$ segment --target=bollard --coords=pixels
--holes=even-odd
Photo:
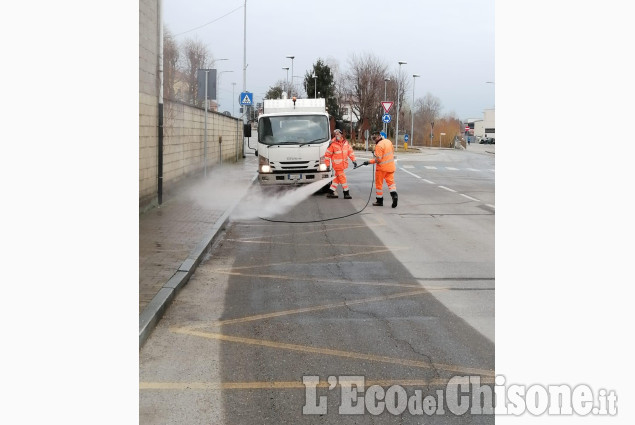
[[[407,152],[408,148],[408,143],[404,143],[404,150],[406,150]]]

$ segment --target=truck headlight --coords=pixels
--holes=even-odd
[[[261,168],[261,172],[264,173],[270,173],[271,171],[271,167],[268,165],[262,165]]]
[[[326,164],[319,164],[318,171],[323,172],[323,171],[327,171],[327,167]]]

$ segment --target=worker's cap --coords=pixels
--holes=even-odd
[[[336,134],[342,134],[342,131],[339,129],[335,129],[334,132]]]

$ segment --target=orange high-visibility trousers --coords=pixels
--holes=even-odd
[[[394,171],[389,172],[385,171],[377,170],[376,169],[375,174],[376,198],[383,198],[383,183],[385,179],[387,185],[390,192],[396,192],[396,186],[394,180]]]
[[[343,185],[342,186],[343,191],[347,191],[349,190],[346,177],[344,170],[334,170],[335,174],[335,176],[332,181],[330,188],[332,191],[336,191],[338,183],[339,184]]]

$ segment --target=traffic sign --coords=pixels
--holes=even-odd
[[[382,101],[381,103],[386,113],[387,115],[395,102],[389,101]]]
[[[390,123],[391,121],[391,116],[387,113],[382,116],[382,121],[385,123]]]
[[[252,105],[253,103],[253,93],[247,92],[242,92],[240,95],[240,104],[243,105]]]
[[[409,141],[409,136],[410,135],[406,134],[404,136],[404,141],[407,142]]]

